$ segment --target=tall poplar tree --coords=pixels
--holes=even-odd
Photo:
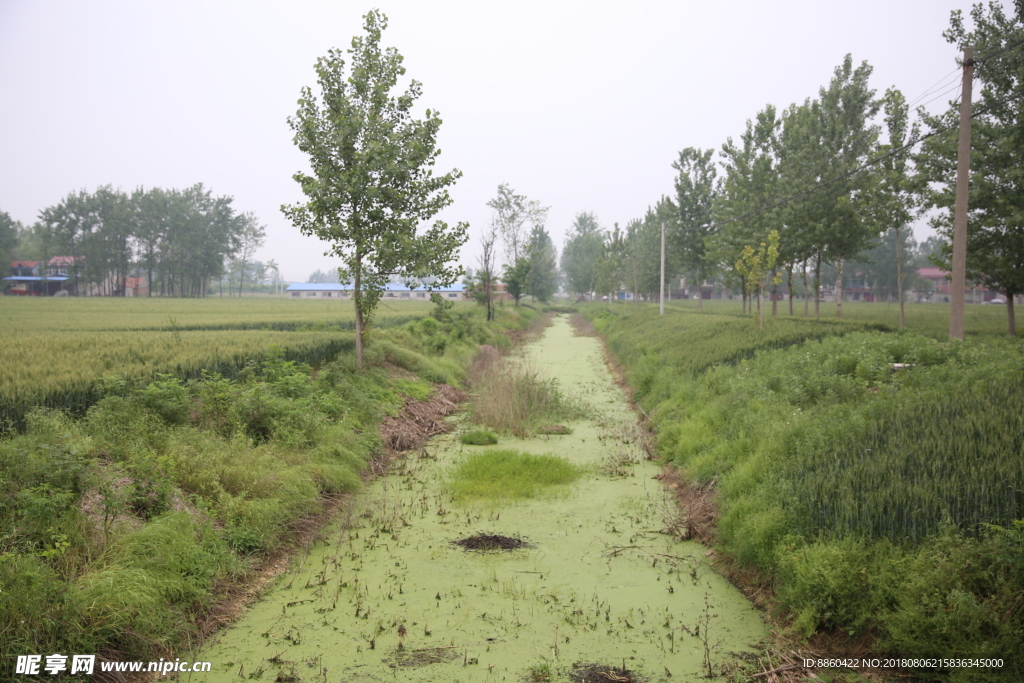
[[[345,265],[339,269],[340,279],[352,287],[355,310],[357,368],[363,365],[363,335],[387,283],[394,275],[412,281],[415,277],[434,276],[438,286],[448,286],[458,278],[462,269],[451,264],[458,248],[466,241],[468,225],[460,222],[452,228],[438,220],[421,233],[417,228],[452,203],[447,189],[462,175],[458,169],[435,177],[433,167],[440,152],[435,143],[441,122],[437,112],[427,109],[423,120],[412,118],[412,107],[423,91],[420,82],[412,80],[404,94],[392,95],[405,70],[402,57],[395,48],[381,49],[380,40],[388,19],[375,9],[364,16],[365,36],[355,36],[348,51],[352,63],[347,66],[342,51],[334,49],[316,62],[320,97],[304,87],[296,116],[288,118],[298,148],[309,155],[312,173],[297,172],[294,176],[307,198],[306,202],[282,207],[282,211],[304,235],[316,236],[330,244],[325,255],[340,257]]]
[[[679,213],[679,226],[672,236],[672,244],[678,251],[681,264],[697,282],[698,292],[698,310],[703,308],[703,284],[710,276],[715,264],[713,254],[708,244],[714,233],[713,210],[716,196],[720,190],[720,184],[717,180],[717,168],[712,160],[714,153],[713,149],[702,150],[690,147],[681,151],[673,167],[678,173],[675,181],[676,203]]]
[[[603,233],[593,212],[583,212],[577,215],[573,223],[572,230],[562,250],[561,265],[570,294],[575,293],[585,297],[595,291],[598,263],[603,253]]]

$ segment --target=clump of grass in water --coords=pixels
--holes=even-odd
[[[488,365],[474,381],[476,388],[473,404],[472,422],[482,424],[496,431],[523,437],[529,436],[538,425],[563,420],[572,420],[586,417],[587,411],[584,403],[565,394],[554,380],[545,379],[536,370],[510,363],[496,363]]]
[[[476,499],[505,499],[534,498],[563,490],[585,472],[584,468],[554,455],[533,455],[509,449],[502,449],[471,455],[456,467],[449,486],[452,494],[457,500]]]
[[[542,435],[567,435],[572,433],[572,429],[563,425],[546,425],[540,427],[537,432]]]
[[[460,436],[460,442],[467,445],[491,445],[496,444],[498,440],[496,435],[489,431],[485,430],[476,430],[466,433]]]

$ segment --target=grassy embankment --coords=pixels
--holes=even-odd
[[[775,605],[795,634],[809,636],[821,630],[871,638],[873,650],[915,657],[1003,657],[1004,669],[943,671],[952,680],[1003,680],[1024,674],[1024,419],[1024,356],[1020,344],[989,335],[976,335],[965,343],[940,343],[927,334],[862,331],[863,323],[769,318],[762,336],[749,318],[676,309],[660,318],[653,309],[595,306],[586,311],[625,369],[636,398],[657,423],[659,453],[682,469],[695,485],[715,485],[720,509],[717,543],[738,562],[771,583]]]
[[[507,331],[526,327],[537,312],[504,310],[498,322],[488,326],[475,308],[459,308],[432,318],[421,305],[418,320],[375,333],[367,352],[368,370],[355,374],[352,356],[346,353],[316,368],[263,346],[230,378],[215,373],[164,375],[147,384],[136,375],[104,378],[101,395],[80,420],[50,407],[28,412],[25,431],[0,439],[0,663],[12,666],[14,654],[93,653],[115,659],[152,659],[183,651],[193,645],[223,586],[244,580],[261,558],[288,541],[290,525],[323,509],[327,499],[360,487],[360,472],[381,447],[376,425],[387,415],[399,412],[407,398],[425,399],[436,382],[458,383],[480,344],[508,346]],[[199,356],[217,354],[218,348],[185,346]]]

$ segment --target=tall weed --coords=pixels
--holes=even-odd
[[[485,366],[485,370],[474,378],[472,412],[472,423],[484,425],[496,431],[522,437],[527,436],[543,424],[567,420],[579,419],[587,414],[583,402],[566,394],[555,380],[543,378],[537,370],[516,363],[500,362]]]

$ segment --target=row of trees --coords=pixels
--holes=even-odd
[[[792,316],[795,291],[805,291],[804,315],[808,315],[811,298],[818,316],[824,276],[834,277],[838,315],[842,314],[844,275],[854,261],[862,277],[877,258],[890,259],[892,276],[877,268],[870,275],[899,301],[901,326],[908,268],[913,256],[908,249],[909,225],[929,209],[941,209],[931,221],[944,241],[932,261],[949,268],[957,131],[957,107],[936,118],[917,111],[929,133],[924,136],[901,92],[892,87],[879,98],[869,84],[872,69],[866,62],[856,65],[849,54],[817,96],[780,110],[769,104],[754,116],[738,139],[728,138],[715,161],[715,149],[684,148],[673,165],[676,172],[675,197],[663,197],[640,219],[630,221],[624,230],[601,231],[592,214],[579,214],[563,250],[562,267],[569,289],[576,293],[610,292],[624,286],[655,297],[660,288],[660,231],[666,228],[666,271],[702,284],[716,274],[747,296],[768,287],[776,293],[785,282]],[[1024,149],[1024,110],[1021,99],[1024,71],[1024,0],[1017,0],[1015,17],[1006,16],[998,3],[973,8],[974,31],[966,31],[961,13],[955,12],[945,38],[961,47],[974,44],[978,54],[993,55],[977,64],[982,96],[975,109],[967,266],[969,279],[1006,294],[1010,331],[1014,333],[1013,296],[1024,292],[1024,178],[1018,168]],[[772,262],[762,275],[758,266]]]
[[[79,292],[101,295],[124,295],[127,277],[145,277],[150,295],[173,296],[205,296],[211,283],[236,280],[240,295],[248,273],[252,275],[255,251],[263,244],[265,229],[251,213],[239,213],[234,210],[231,197],[216,197],[200,183],[184,190],[155,188],[128,193],[105,186],[91,193],[84,190],[67,195],[62,201],[41,211],[37,222],[31,226],[15,224],[16,246],[6,250],[8,257],[46,261],[57,255],[72,257]],[[276,264],[260,264],[276,273]]]

